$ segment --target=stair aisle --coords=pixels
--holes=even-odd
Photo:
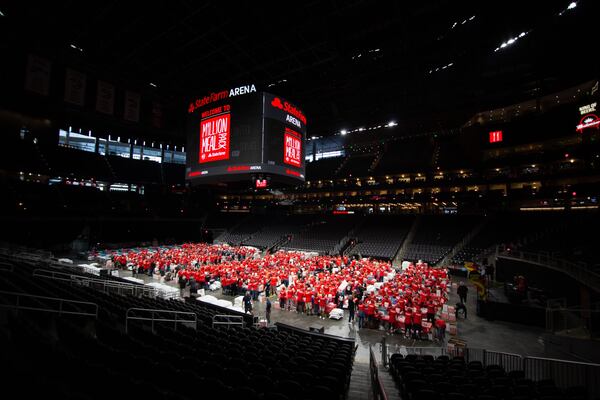
[[[359,363],[355,361],[353,366],[347,399],[350,400],[367,400],[371,398],[371,394],[369,370],[369,363]]]

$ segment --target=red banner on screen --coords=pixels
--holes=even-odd
[[[220,160],[229,159],[230,139],[230,113],[220,115],[202,120],[200,124],[200,142],[199,163],[205,163]]]
[[[256,186],[256,188],[267,188],[267,180],[265,179],[257,179],[255,184]]]
[[[286,127],[284,137],[284,162],[290,165],[297,167],[301,166],[302,149],[301,148],[301,135],[298,133]]]

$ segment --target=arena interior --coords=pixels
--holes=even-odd
[[[600,399],[600,273],[599,250],[600,136],[598,30],[599,2],[590,0],[536,2],[435,0],[419,2],[311,1],[294,3],[189,1],[134,2],[93,1],[9,2],[0,3],[0,135],[0,344],[4,386],[21,398],[101,399],[112,398],[168,399],[325,400],[585,400]]]

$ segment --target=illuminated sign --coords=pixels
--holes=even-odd
[[[576,128],[578,132],[582,132],[584,129],[591,128],[595,127],[596,129],[600,129],[600,119],[594,114],[590,114],[583,117],[580,122],[577,126]]]
[[[591,113],[596,111],[597,102],[595,102],[593,103],[579,107],[580,116],[581,115],[583,115]]]
[[[204,163],[219,160],[229,159],[230,137],[230,122],[231,118],[229,112],[202,120],[200,124],[200,149],[199,162]]]
[[[297,167],[301,167],[301,159],[302,155],[301,146],[301,135],[298,133],[286,127],[284,135],[284,163]]]
[[[219,101],[225,99],[237,96],[256,92],[256,88],[254,84],[250,84],[234,88],[228,90],[224,90],[216,93],[212,93],[202,98],[199,98],[189,104],[188,109],[188,113],[193,113],[197,109],[213,102]]]
[[[499,130],[500,131],[493,131],[489,132],[489,143],[493,143],[502,142],[503,140],[503,131]]]
[[[257,179],[255,184],[256,188],[266,188],[267,186],[267,180],[265,179]]]
[[[286,101],[282,102],[279,97],[275,97],[271,102],[272,106],[281,110],[287,113],[286,120],[287,121],[299,127],[301,127],[300,123],[296,120],[302,121],[301,122],[306,125],[307,121],[306,117],[301,110]]]

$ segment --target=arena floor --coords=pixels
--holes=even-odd
[[[544,330],[532,327],[525,328],[521,325],[495,321],[491,322],[478,317],[475,313],[476,307],[476,290],[475,286],[470,286],[467,304],[468,318],[457,320],[458,337],[466,342],[468,347],[484,349],[533,356],[544,356],[544,347],[541,337]],[[374,350],[380,353],[382,340],[385,336],[386,342],[399,352],[403,346],[412,347],[438,347],[442,345],[438,342],[425,340],[414,340],[395,334],[391,335],[382,330],[368,329],[358,329],[357,322],[349,325],[347,310],[343,320],[321,319],[316,316],[309,316],[291,311],[280,310],[276,299],[272,298],[273,307],[271,317],[271,323],[280,322],[304,329],[314,325],[323,326],[325,333],[337,336],[355,338],[358,346],[355,361],[361,363],[368,363],[369,351],[369,346],[374,346]],[[260,316],[265,316],[265,303],[257,301],[254,304],[254,313]],[[216,297],[233,301],[233,297],[223,295],[220,290],[208,293]],[[139,273],[136,277],[148,282],[159,280]],[[449,304],[454,304],[459,301],[456,293],[450,293]],[[131,276],[131,272],[120,270],[120,276]],[[164,282],[172,286],[177,287],[177,282]],[[446,333],[446,340],[450,336]]]

